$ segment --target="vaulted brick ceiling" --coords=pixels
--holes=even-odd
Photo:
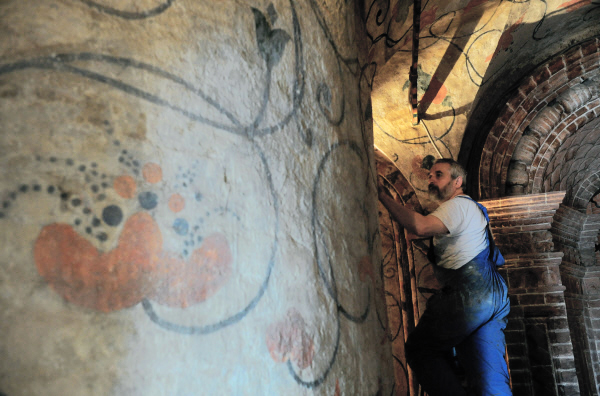
[[[588,203],[600,188],[600,133],[598,116],[600,112],[600,62],[599,40],[592,39],[561,54],[538,67],[530,77],[524,80],[500,110],[494,121],[485,128],[487,134],[479,162],[472,161],[472,170],[477,170],[479,178],[471,182],[483,197],[494,197],[556,191],[567,191],[564,204],[585,210]]]

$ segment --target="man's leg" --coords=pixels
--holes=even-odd
[[[431,396],[461,396],[467,395],[447,358],[447,356],[451,349],[462,341],[473,331],[478,327],[479,323],[470,323],[467,318],[461,297],[458,292],[432,296],[427,303],[427,307],[414,331],[409,335],[406,345],[406,358],[417,379],[424,390]]]
[[[506,326],[505,320],[492,320],[481,327],[456,347],[459,360],[462,366],[465,370],[470,383],[478,396],[503,396],[512,395],[509,383],[509,376],[505,358],[505,340],[503,331]]]

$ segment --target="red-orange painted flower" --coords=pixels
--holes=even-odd
[[[155,275],[157,279],[154,283],[155,288],[151,296],[153,300],[165,305],[184,308],[188,306],[200,303],[213,295],[229,280],[232,270],[232,254],[226,237],[218,232],[205,238],[200,248],[194,251],[189,260],[184,260],[178,255],[167,252],[162,253]]]
[[[55,291],[68,301],[77,305],[105,312],[113,311],[132,306],[140,302],[153,287],[148,276],[155,268],[158,255],[162,248],[162,236],[156,223],[148,213],[139,213],[130,217],[125,224],[117,247],[106,253],[99,252],[92,244],[74,230],[71,225],[56,223],[44,227],[37,238],[34,248],[34,258],[39,273]]]
[[[312,363],[314,356],[314,343],[307,333],[305,321],[297,310],[293,308],[287,312],[286,318],[282,321],[273,324],[268,327],[266,337],[266,341],[270,354],[274,361],[279,362],[292,361],[298,368],[302,369],[307,367]]]

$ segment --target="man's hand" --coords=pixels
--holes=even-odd
[[[433,216],[424,216],[405,206],[401,203],[395,200],[390,193],[387,186],[388,182],[381,176],[378,176],[378,195],[380,201],[388,211],[394,220],[407,230],[415,239],[427,237],[435,235],[440,235],[447,234],[448,230],[444,224],[437,218]]]

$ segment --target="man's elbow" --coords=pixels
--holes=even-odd
[[[412,227],[414,229],[409,229],[408,231],[413,234],[419,238],[425,238],[434,235],[430,233],[430,231],[426,225],[421,224],[417,224]]]

